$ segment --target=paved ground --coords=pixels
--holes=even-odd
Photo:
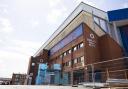
[[[83,86],[79,87],[78,87],[64,86],[50,86],[46,85],[48,86],[40,85],[41,86],[33,85],[35,86],[29,85],[0,85],[0,89],[94,89],[92,88],[81,87]],[[115,87],[117,88],[110,88],[113,89],[128,89],[128,87],[126,88],[127,87],[123,88],[119,88]],[[109,88],[100,88],[103,89],[111,89]]]
[[[79,87],[63,86],[43,86],[39,85],[41,86],[37,86],[23,85],[2,85],[1,84],[0,89],[90,89],[92,88]]]

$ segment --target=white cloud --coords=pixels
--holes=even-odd
[[[6,4],[0,4],[0,7],[8,7],[8,5]]]
[[[4,41],[0,39],[0,43],[2,43]]]
[[[78,3],[84,2],[90,5],[94,5],[94,3],[88,0],[75,0],[76,2],[76,3],[80,4]]]
[[[9,33],[13,31],[13,28],[11,27],[6,27],[2,28],[2,31],[6,33]]]
[[[0,7],[0,14],[8,14],[8,9],[7,11],[8,5],[4,4],[1,4]]]
[[[123,8],[128,8],[128,3],[124,3],[123,6]]]
[[[2,25],[6,26],[10,26],[11,25],[9,19],[5,18],[0,18],[0,22],[1,20]]]
[[[36,42],[28,41],[16,40],[12,40],[9,42],[11,46],[6,46],[5,50],[6,48],[6,50],[12,52],[10,51],[15,52],[20,53],[20,54],[28,56],[28,57],[34,54],[35,51],[39,48],[40,44]]]
[[[67,8],[63,6],[64,7],[62,7],[59,9],[52,9],[50,13],[49,13],[47,17],[47,21],[54,24],[55,22],[56,24],[58,20],[68,15],[66,14]]]
[[[54,11],[53,9],[49,15],[48,13],[47,19],[48,17],[48,22],[54,23],[57,22],[57,21],[61,15],[62,14],[60,10],[54,9]]]
[[[20,54],[16,52],[10,51],[12,52],[8,51],[2,50],[0,52],[1,55],[0,56],[1,59],[5,59],[7,62],[8,62],[15,59],[19,59],[23,58],[23,55]],[[9,61],[7,61],[7,60],[8,60]]]
[[[5,7],[3,10],[3,13],[7,14],[8,12],[8,11]]]
[[[15,44],[16,45],[27,48],[35,48],[39,46],[40,45],[36,42],[24,40],[12,40],[13,44],[14,42]]]
[[[13,52],[14,51],[10,52],[8,51],[0,50],[0,55],[1,53],[0,58],[2,61],[0,61],[0,76],[5,77],[11,77],[11,74],[14,72],[22,72],[26,73],[27,69],[28,61],[28,57],[19,53]]]
[[[5,8],[1,8],[0,10],[0,14],[8,14],[8,10]]]
[[[52,7],[56,6],[57,5],[62,1],[60,0],[48,0],[49,5]]]
[[[84,0],[75,0],[75,2],[79,4],[79,3],[83,1]]]
[[[78,4],[77,5],[81,3],[82,2],[83,2],[92,6],[96,7],[97,8],[101,8],[102,7],[103,8],[104,3],[105,5],[105,1],[103,0],[98,0],[98,3],[92,0],[76,0],[74,1]]]
[[[40,23],[38,23],[40,22],[36,20],[32,20],[31,23],[32,28],[34,28],[38,27]]]
[[[0,21],[0,32],[2,32],[9,33],[13,31],[13,30],[10,20],[6,18],[2,18],[1,16]]]
[[[17,73],[21,72],[19,73],[26,73],[28,66],[29,57],[34,54],[39,46],[39,43],[33,42],[34,41],[15,40],[11,40],[7,42],[9,43],[9,45],[7,44],[4,49],[1,49],[0,52],[0,76],[6,77],[10,77],[13,72]]]
[[[4,63],[3,62],[3,60],[0,60],[0,64]]]

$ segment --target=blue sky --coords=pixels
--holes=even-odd
[[[128,0],[0,0],[0,77],[11,77],[11,76],[13,72],[18,73],[25,73],[27,72],[29,57],[35,53],[38,49],[50,36],[66,18],[75,8],[81,1],[96,7],[105,11],[123,8],[128,8]]]

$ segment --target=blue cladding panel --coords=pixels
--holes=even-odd
[[[47,64],[39,64],[39,70],[42,69],[42,70],[46,70],[48,68]]]
[[[124,8],[126,9],[122,9],[110,11],[107,12],[108,14],[109,21],[116,21],[128,19],[128,8]]]
[[[62,40],[53,47],[50,51],[51,55],[58,51],[58,50],[62,48],[75,39],[81,35],[82,35],[83,31],[82,26],[82,24],[80,25],[72,32],[68,35]]]
[[[53,64],[53,69],[56,70],[61,70],[61,65],[59,64]]]
[[[36,85],[41,85],[42,83],[42,78],[39,76],[37,76],[36,79]]]
[[[45,80],[46,72],[46,70],[40,70],[40,72],[38,72],[38,74],[36,78],[36,85],[40,85],[44,83],[45,83],[46,78]]]

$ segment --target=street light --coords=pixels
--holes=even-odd
[[[93,85],[93,89],[95,86],[95,77],[94,70],[94,66],[95,65],[91,64],[92,73],[92,77]]]

